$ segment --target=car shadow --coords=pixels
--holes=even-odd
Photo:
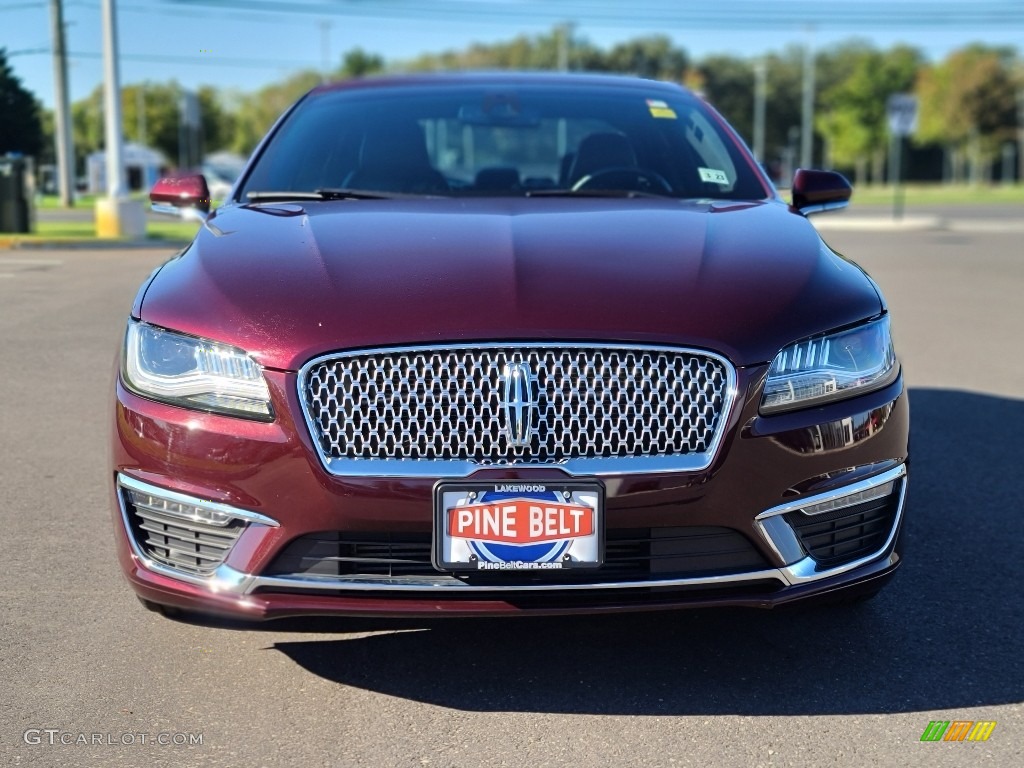
[[[266,628],[353,633],[341,639],[278,642],[272,646],[312,673],[341,684],[460,710],[643,715],[787,715],[885,713],[988,706],[1024,700],[1024,658],[1020,653],[1020,617],[1024,615],[1024,538],[1021,534],[1018,465],[1024,453],[1024,401],[949,390],[912,389],[912,453],[904,566],[877,599],[864,605],[801,611],[722,610],[584,617],[383,622],[362,620],[273,623]]]

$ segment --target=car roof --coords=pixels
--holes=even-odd
[[[381,89],[407,87],[440,87],[465,85],[486,86],[504,86],[545,85],[559,87],[577,87],[642,90],[649,93],[653,90],[680,95],[693,93],[678,84],[621,74],[566,73],[542,71],[523,72],[519,71],[481,71],[473,72],[418,73],[390,75],[375,75],[323,84],[311,89],[310,95],[335,91],[362,89]]]

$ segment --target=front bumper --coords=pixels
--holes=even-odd
[[[607,477],[607,526],[616,529],[716,526],[740,533],[761,556],[763,566],[723,572],[653,574],[647,578],[614,579],[596,574],[586,582],[551,584],[535,578],[473,583],[439,572],[410,575],[283,573],[273,564],[292,541],[319,531],[350,533],[384,531],[407,536],[429,535],[432,519],[430,478],[341,478],[329,475],[319,462],[306,430],[286,416],[299,413],[292,376],[267,372],[278,421],[265,425],[192,412],[138,398],[118,385],[113,453],[113,504],[122,566],[135,591],[146,600],[179,608],[257,619],[304,615],[478,615],[597,612],[726,605],[772,607],[836,592],[876,589],[900,564],[899,539],[906,497],[908,410],[901,379],[882,391],[822,408],[769,418],[757,416],[758,370],[741,371],[738,391],[749,395],[734,407],[719,456],[704,473]],[[202,538],[204,509],[216,511],[213,519],[241,530],[223,552],[187,567],[148,544],[132,500],[161,498],[194,516],[190,525]],[[561,470],[490,470],[477,473],[482,479],[564,479]],[[866,539],[867,521],[855,515],[872,503],[888,505]],[[860,532],[871,548],[843,558],[843,538]],[[832,549],[813,549],[823,536]]]

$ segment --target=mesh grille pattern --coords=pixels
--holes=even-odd
[[[716,358],[692,352],[656,350],[551,346],[538,348],[496,347],[409,350],[337,357],[315,363],[306,374],[302,401],[324,456],[330,459],[451,460],[488,464],[527,463],[556,464],[570,459],[685,455],[707,453],[720,426],[728,389],[727,367]],[[511,446],[506,429],[507,410],[504,399],[506,365],[522,363],[529,367],[530,439],[524,447]]]

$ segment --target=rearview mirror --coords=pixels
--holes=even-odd
[[[847,179],[841,174],[831,171],[797,169],[794,175],[792,186],[792,207],[806,216],[815,213],[843,208],[848,205],[852,192],[852,187]]]
[[[204,219],[209,212],[211,204],[209,189],[204,175],[185,175],[187,176],[167,177],[159,179],[153,187],[149,195],[152,209],[155,212],[188,217],[197,216]]]

